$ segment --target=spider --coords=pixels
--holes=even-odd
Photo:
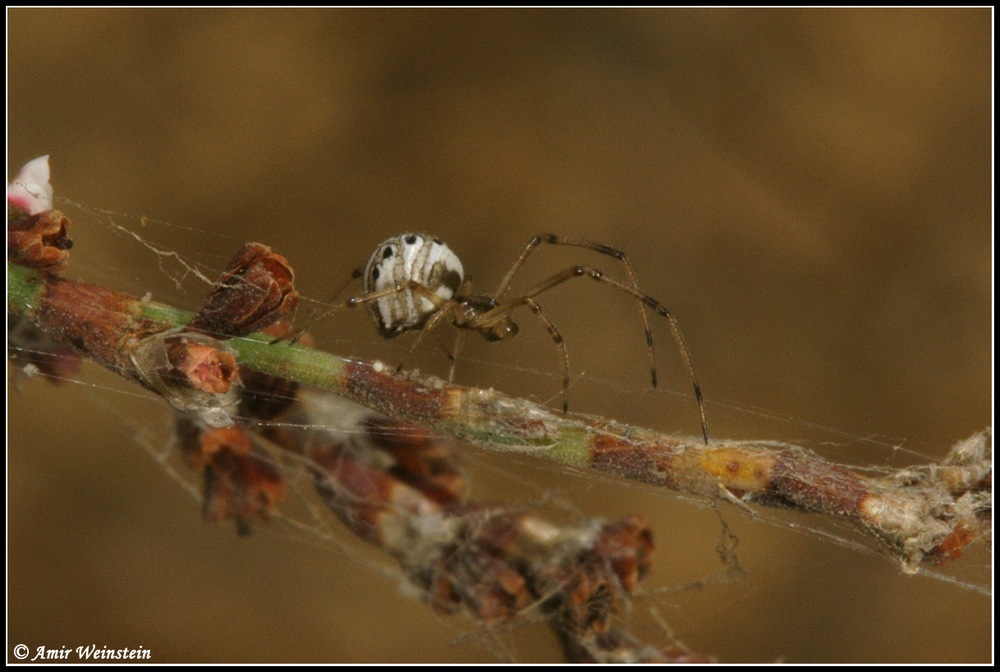
[[[537,296],[573,278],[587,277],[616,289],[636,299],[640,304],[650,362],[652,387],[658,386],[651,328],[646,311],[647,307],[669,320],[671,331],[691,380],[699,407],[704,442],[708,443],[707,419],[702,394],[686,344],[677,321],[665,305],[640,290],[631,265],[621,250],[580,238],[541,234],[533,237],[502,280],[493,295],[470,294],[471,282],[465,278],[461,261],[441,239],[425,233],[408,232],[389,238],[378,245],[363,271],[357,269],[352,277],[362,277],[363,293],[347,300],[344,306],[351,308],[365,305],[381,336],[389,340],[406,332],[419,330],[418,338],[410,350],[411,354],[425,335],[444,319],[449,319],[459,330],[452,353],[449,381],[453,378],[456,360],[465,330],[477,332],[490,341],[506,340],[518,334],[518,327],[510,315],[519,307],[527,306],[547,330],[559,352],[563,375],[563,411],[567,413],[570,381],[569,359],[562,335],[535,300]],[[554,274],[515,297],[503,300],[511,282],[531,254],[542,244],[579,247],[609,256],[621,262],[628,276],[629,284],[607,277],[602,271],[590,266],[576,265]]]

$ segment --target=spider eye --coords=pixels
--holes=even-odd
[[[377,280],[378,279],[380,275],[380,271],[378,267],[374,267],[372,271],[372,276],[373,280]]]
[[[415,244],[417,240],[417,236],[412,234],[411,234],[407,236],[406,235],[405,242],[410,245],[411,245]]]
[[[387,259],[393,256],[393,250],[391,247],[387,247],[383,250],[382,257],[383,259]]]

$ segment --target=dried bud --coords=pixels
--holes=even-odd
[[[421,427],[372,414],[362,422],[372,446],[391,455],[395,462],[389,469],[393,477],[421,492],[423,496],[440,505],[457,501],[463,494],[465,485],[463,476],[455,462],[452,443],[442,440],[431,431]]]
[[[72,242],[68,234],[69,221],[59,211],[49,211],[27,216],[8,223],[8,261],[23,266],[42,269],[54,273],[60,273],[64,270]]]
[[[189,465],[203,472],[203,517],[211,523],[233,518],[240,534],[250,534],[250,521],[256,519],[267,520],[286,495],[286,486],[279,472],[272,462],[253,449],[250,437],[244,429],[237,427],[215,428],[203,428],[181,416],[177,422],[181,448]]]
[[[300,395],[300,402],[315,410],[320,405],[328,411],[341,410],[336,417],[323,419],[328,431],[311,433],[304,452],[311,466],[318,490],[326,503],[356,534],[386,547],[408,552],[413,542],[413,525],[434,526],[427,518],[421,523],[415,522],[422,516],[437,518],[439,507],[456,502],[463,489],[463,477],[454,463],[450,445],[427,430],[379,416],[354,405],[327,401],[316,395]],[[337,431],[349,427],[349,431]]]
[[[187,463],[191,468],[199,470],[210,464],[216,455],[222,451],[227,450],[235,454],[246,455],[251,453],[251,439],[244,429],[236,426],[217,428],[205,428],[185,416],[177,416],[177,429],[181,449]]]
[[[539,601],[533,589],[530,564],[521,553],[520,543],[526,540],[523,534],[524,511],[496,507],[459,505],[449,509],[449,524],[441,528],[451,531],[450,538],[441,537],[436,553],[431,557],[429,566],[419,570],[420,562],[407,563],[416,570],[411,579],[426,587],[426,593],[431,604],[437,610],[447,613],[464,607],[472,611],[478,619],[488,624],[510,620]]]
[[[405,524],[409,511],[395,508],[395,503],[407,499],[418,503],[420,499],[412,495],[412,491],[366,460],[351,441],[339,441],[331,436],[319,435],[318,440],[310,441],[308,455],[317,490],[328,507],[357,535],[367,540],[389,548],[395,548],[410,541]]]
[[[934,559],[938,565],[942,565],[961,556],[964,548],[978,537],[976,532],[959,523],[952,532],[948,535],[931,550],[928,555]]]
[[[588,532],[579,537],[591,539],[573,552],[566,554],[561,562],[548,565],[540,571],[534,586],[538,594],[548,596],[547,608],[561,614],[561,622],[568,632],[592,636],[607,633],[616,609],[626,594],[633,591],[638,581],[648,571],[652,546],[651,534],[647,523],[639,516],[630,516],[619,522],[602,524],[592,537]]]
[[[235,359],[232,354],[217,349],[208,344],[193,342],[181,336],[167,341],[167,356],[170,368],[161,373],[162,377],[175,379],[180,385],[211,394],[223,394],[229,391],[231,385],[237,378],[237,368]]]
[[[230,262],[188,328],[217,336],[233,337],[246,335],[264,328],[292,311],[298,302],[298,293],[293,287],[294,274],[286,259],[282,256],[272,252],[270,248],[257,243],[247,243]]]
[[[229,409],[235,409],[237,401],[236,390],[233,383],[238,381],[238,367],[232,354],[225,350],[222,343],[204,335],[171,330],[154,334],[140,341],[131,354],[137,375],[145,385],[165,398],[178,410],[197,414],[206,424],[216,428],[232,425]]]
[[[628,516],[619,522],[606,525],[594,545],[593,552],[598,560],[610,566],[625,591],[631,593],[648,571],[651,563],[650,555],[653,549],[652,534],[648,524],[641,516]]]

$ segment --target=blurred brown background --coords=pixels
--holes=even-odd
[[[8,10],[8,177],[35,155],[50,154],[56,195],[123,214],[114,221],[216,270],[247,239],[268,243],[292,260],[302,292],[321,301],[386,237],[407,230],[430,230],[452,244],[482,291],[491,291],[532,233],[547,231],[590,238],[627,250],[644,289],[664,301],[681,320],[703,385],[714,436],[796,441],[844,463],[894,467],[936,455],[991,422],[991,10],[656,11],[210,11]],[[28,381],[8,401],[8,661],[14,646],[145,646],[157,661],[558,661],[556,640],[539,625],[486,634],[458,617],[437,617],[388,579],[320,544],[296,544],[273,525],[246,539],[200,521],[197,505],[129,438],[126,424],[88,399],[132,400],[88,387]],[[768,512],[761,523],[728,509],[746,576],[741,582],[639,599],[633,612],[640,634],[665,643],[657,617],[688,645],[726,661],[989,661],[991,654],[991,599],[944,582],[900,575],[891,562],[765,522],[810,520]],[[540,301],[566,338],[575,376],[570,408],[669,431],[698,433],[697,416],[668,329],[655,323],[662,389],[651,393],[635,303],[583,281],[555,290]],[[494,472],[536,486],[521,499],[551,490],[589,516],[644,515],[653,522],[657,544],[650,590],[679,586],[717,571],[718,517],[674,496],[569,473],[530,460],[472,453],[477,496],[505,497],[487,483]],[[150,252],[97,218],[59,203],[76,223],[71,274],[195,307],[204,289],[194,282],[178,292]],[[560,370],[549,337],[526,313],[519,339],[499,345],[468,339],[457,380],[558,403]],[[364,315],[349,315],[318,328],[321,344],[340,353],[394,360],[409,343],[379,341]],[[521,279],[526,283],[579,261],[616,271],[610,260],[553,249],[539,253]],[[944,572],[988,586],[990,557],[980,549]],[[413,364],[443,375],[448,368],[435,342]],[[164,423],[162,407],[144,402],[136,422]],[[130,389],[91,366],[82,378],[121,390]],[[177,226],[140,228],[141,214]]]

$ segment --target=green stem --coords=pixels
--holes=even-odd
[[[906,478],[873,478],[825,461],[799,447],[784,444],[719,441],[704,446],[700,438],[667,435],[601,418],[560,414],[542,406],[490,390],[468,388],[410,374],[393,375],[378,363],[353,360],[289,343],[272,344],[272,338],[260,333],[219,344],[235,353],[239,365],[334,393],[395,418],[463,439],[486,449],[525,452],[561,463],[610,472],[632,480],[696,494],[823,513],[851,522],[889,547],[907,570],[915,571],[920,563],[957,557],[962,547],[991,529],[992,434],[988,431],[972,438],[977,450],[956,448],[943,465],[909,468]],[[53,338],[74,345],[86,355],[131,380],[145,380],[129,348],[162,330],[183,327],[193,314],[102,287],[69,281],[8,263],[8,312],[28,318]],[[965,485],[954,487],[954,472]],[[926,475],[921,479],[912,477],[918,470]]]

